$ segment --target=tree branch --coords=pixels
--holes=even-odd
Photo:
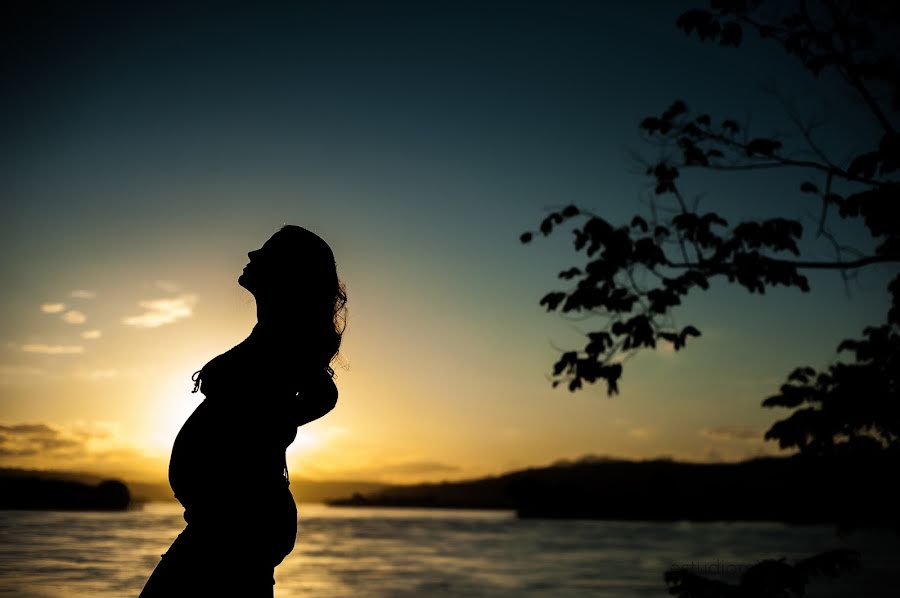
[[[786,265],[801,269],[838,269],[842,270],[859,268],[878,263],[900,263],[900,256],[869,256],[850,261],[834,261],[830,262],[812,261],[790,260],[759,256],[770,263]],[[698,269],[707,268],[712,264],[708,262],[703,264],[690,262],[682,262],[682,263],[667,261],[666,265],[675,268],[685,268]],[[725,263],[721,265],[733,265],[730,263]]]

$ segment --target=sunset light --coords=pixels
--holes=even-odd
[[[727,560],[736,567],[718,578],[736,587],[757,562],[786,560],[799,580],[811,571],[858,571],[855,551],[871,550],[849,595],[880,596],[883,579],[900,574],[887,557],[898,541],[880,537],[893,491],[886,488],[900,451],[900,9],[892,1],[12,2],[2,8],[3,91],[0,93],[0,596],[137,596],[148,580],[161,583],[154,597],[209,576],[210,584],[179,589],[202,597],[228,585],[222,570],[257,589],[236,597],[699,596],[690,564]],[[856,537],[835,536],[835,522],[866,531]]]

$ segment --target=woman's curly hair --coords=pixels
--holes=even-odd
[[[347,297],[345,285],[338,277],[335,259],[331,248],[321,237],[302,227],[295,225],[285,225],[277,232],[289,242],[296,245],[298,255],[302,255],[301,276],[297,279],[303,281],[303,288],[295,288],[295,296],[300,302],[298,316],[302,321],[304,328],[312,333],[310,350],[318,363],[333,377],[334,371],[330,365],[339,352],[343,334],[346,328],[347,312]]]

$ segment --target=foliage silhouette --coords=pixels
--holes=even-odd
[[[896,126],[900,103],[900,4],[867,0],[817,0],[777,3],[760,0],[711,0],[708,9],[688,10],[675,23],[686,34],[727,47],[740,47],[746,30],[776,42],[816,78],[823,73],[836,74],[879,127],[880,136],[869,149],[843,161],[829,156],[813,137],[818,123],[788,111],[803,140],[802,154],[785,147],[785,139],[755,136],[736,120],[693,111],[680,99],[659,114],[645,118],[638,124],[646,140],[669,151],[664,158],[644,165],[654,187],[650,216],[635,215],[627,225],[617,226],[573,204],[547,215],[537,229],[545,236],[574,221],[574,249],[588,258],[586,263],[562,270],[558,277],[575,283],[574,289],[550,291],[540,302],[549,311],[602,316],[606,327],[589,333],[583,349],[563,351],[553,368],[553,386],[564,382],[573,393],[587,384],[605,381],[609,397],[618,393],[624,358],[664,340],[680,351],[701,332],[694,324],[677,329],[670,322],[671,313],[692,293],[708,290],[713,279],[723,279],[758,294],[778,285],[810,292],[806,270],[833,270],[846,280],[853,272],[873,264],[900,264],[900,135]],[[854,356],[851,362],[838,362],[821,372],[807,366],[794,369],[776,395],[766,398],[761,405],[793,411],[767,431],[764,437],[799,453],[799,457],[866,458],[877,454],[895,466],[900,448],[900,276],[895,271],[887,289],[892,303],[884,323],[864,328],[861,339],[844,339],[837,350]],[[715,211],[701,212],[688,204],[679,179],[684,171],[769,173],[774,170],[795,170],[800,178],[795,193],[816,198],[820,206],[816,236],[833,244],[833,260],[808,259],[799,246],[804,230],[800,221],[781,217],[730,223]],[[713,582],[684,571],[666,574],[671,593],[681,596],[801,596],[815,566],[833,573],[854,566],[848,555],[824,554],[791,566],[773,561],[761,564],[737,586]],[[874,243],[874,250],[864,254],[840,243],[828,225],[832,218],[861,221]],[[658,214],[672,208],[677,214],[663,221]],[[528,231],[519,240],[530,243],[537,232]],[[884,477],[895,468],[889,465],[881,472]]]
[[[816,30],[803,10],[771,25],[756,21],[751,14],[761,1],[713,1],[711,11],[688,11],[677,21],[680,28],[726,45],[739,45],[743,25],[776,39],[815,73],[824,68],[836,69],[862,98],[884,130],[878,146],[851,159],[846,166],[828,158],[812,138],[812,127],[796,121],[817,160],[798,160],[785,151],[779,139],[751,137],[733,118],[714,123],[708,114],[693,115],[684,101],[676,101],[658,116],[645,118],[639,125],[649,140],[677,150],[645,168],[656,185],[652,216],[635,215],[627,225],[617,226],[573,204],[551,213],[540,223],[539,231],[546,237],[565,223],[582,220],[574,229],[574,248],[589,261],[560,271],[559,278],[576,282],[574,288],[549,292],[539,301],[548,311],[603,315],[607,326],[589,333],[583,350],[563,351],[553,368],[553,386],[566,382],[571,392],[604,379],[609,396],[617,393],[622,371],[621,355],[668,341],[678,351],[702,333],[694,324],[674,329],[665,318],[693,292],[709,290],[712,279],[723,278],[756,294],[779,285],[810,291],[804,270],[831,270],[846,273],[873,264],[900,264],[900,213],[896,172],[900,166],[900,138],[888,116],[900,110],[900,72],[896,56],[877,54],[866,28],[877,15],[882,25],[898,26],[898,11],[876,15],[868,3],[822,3],[825,8],[833,7],[835,21],[828,33]],[[835,444],[835,435],[844,435],[856,445],[867,442],[897,449],[900,410],[896,403],[895,367],[900,319],[900,275],[888,285],[893,303],[885,325],[865,328],[862,340],[844,340],[838,350],[855,352],[856,364],[838,364],[821,376],[808,366],[793,371],[777,396],[766,399],[765,407],[806,408],[771,430],[767,437],[779,440],[783,446],[822,451]],[[832,238],[827,226],[828,216],[836,212],[841,219],[861,219],[878,245],[872,254],[845,259],[846,248],[834,240],[834,260],[804,260],[798,244],[804,233],[800,221],[779,217],[758,221],[746,220],[732,226],[718,213],[693,211],[676,181],[683,170],[731,171],[766,170],[790,167],[804,172],[799,192],[817,196],[822,206],[818,235]],[[893,96],[890,109],[883,109],[867,88],[871,81],[890,86]],[[657,201],[668,200],[678,213],[666,222],[658,217]],[[825,179],[823,187],[804,178],[811,173]],[[837,34],[848,49],[835,48],[830,40]],[[866,404],[852,403],[852,397],[868,393]],[[534,230],[521,234],[522,243],[533,241]],[[849,427],[836,421],[851,414]],[[654,282],[638,283],[640,274]],[[809,415],[810,406],[822,413]],[[837,188],[850,183],[849,192]]]
[[[766,560],[748,568],[741,576],[739,584],[734,585],[719,581],[705,578],[687,569],[679,569],[666,572],[665,579],[670,588],[671,594],[687,597],[692,596],[708,598],[750,598],[804,596],[805,586],[815,577],[835,577],[841,572],[852,571],[860,567],[859,556],[856,552],[848,549],[835,549],[790,564],[784,559]]]

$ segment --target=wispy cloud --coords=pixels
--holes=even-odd
[[[45,374],[44,370],[41,368],[31,366],[14,364],[0,364],[0,383],[9,382],[11,378],[26,377],[30,377]]]
[[[96,292],[90,290],[80,289],[75,289],[77,290],[72,290],[69,294],[70,297],[80,299],[94,299],[96,296]]]
[[[90,381],[99,381],[106,380],[120,376],[120,371],[114,368],[106,368],[104,369],[80,370],[75,374]]]
[[[30,353],[53,354],[51,355],[64,354],[78,354],[83,353],[84,350],[83,346],[77,345],[55,345],[41,344],[26,344],[21,347],[22,351]]]
[[[59,302],[49,302],[43,303],[40,307],[41,311],[45,313],[59,313],[66,309],[66,304]]]
[[[173,323],[181,319],[190,317],[193,313],[193,308],[197,301],[196,294],[183,294],[176,297],[145,300],[139,302],[138,305],[145,310],[142,314],[124,317],[121,321],[127,325],[140,328],[153,328]]]
[[[56,427],[43,423],[21,423],[19,424],[0,424],[0,457],[63,456],[69,456],[83,453],[85,449],[85,438],[79,438]]]
[[[118,469],[134,471],[136,463],[149,464],[147,457],[128,444],[126,439],[121,435],[119,423],[98,421],[88,422],[81,421],[63,425],[47,422],[14,423],[0,422],[0,462],[3,466],[76,469],[82,471],[109,469],[111,465],[119,465]]]
[[[52,422],[18,422],[0,421],[0,467],[84,472],[109,477],[155,481],[160,478],[160,472],[164,471],[167,458],[146,452],[133,444],[129,436],[123,435],[119,422],[91,421],[80,421],[63,424]]]
[[[408,459],[386,462],[368,459],[366,463],[340,467],[323,467],[307,464],[305,470],[314,477],[337,479],[362,479],[392,483],[405,483],[427,479],[454,477],[465,471],[462,467],[449,463],[427,459]]]
[[[87,319],[84,313],[77,310],[70,310],[63,314],[62,319],[67,323],[77,325],[83,324]]]
[[[81,337],[85,339],[99,339],[102,335],[102,331],[97,329],[91,329],[93,330],[87,330],[82,332]]]
[[[651,436],[653,432],[652,428],[642,427],[636,427],[628,430],[628,435],[634,438],[641,440],[645,439]]]
[[[180,285],[174,281],[168,280],[156,280],[153,284],[155,287],[172,294],[180,292]]]
[[[406,475],[435,473],[452,472],[460,470],[458,466],[430,460],[419,460],[385,465],[381,469],[382,473],[389,474]]]
[[[759,428],[743,425],[727,425],[710,428],[705,428],[700,431],[700,434],[711,439],[722,441],[759,441],[763,440],[763,433]]]

